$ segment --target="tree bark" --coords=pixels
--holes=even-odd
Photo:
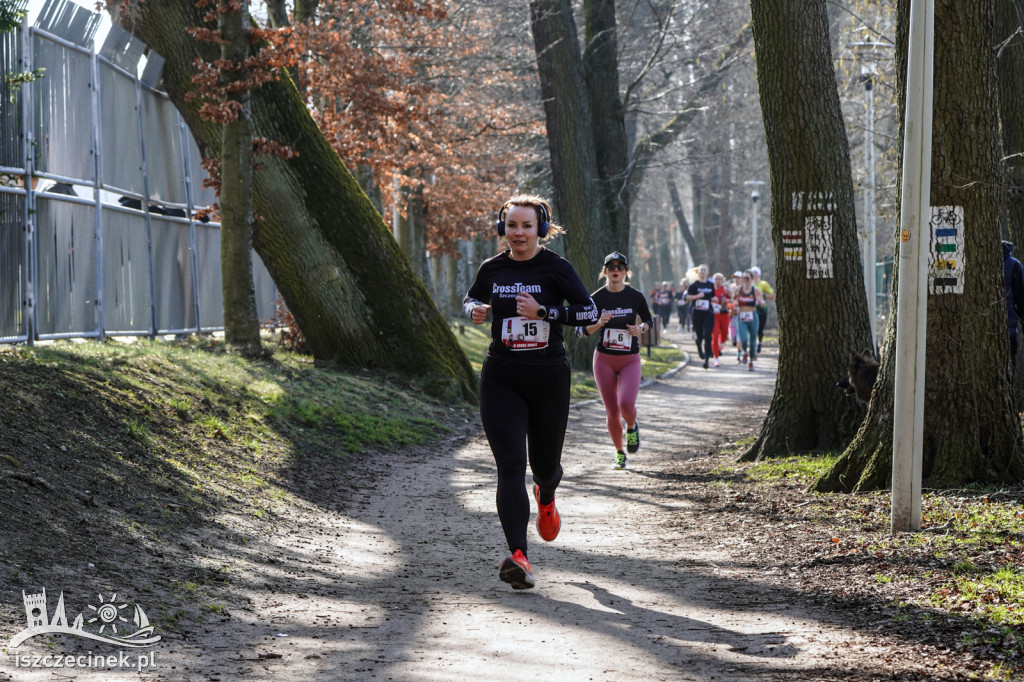
[[[933,207],[961,207],[962,225],[963,293],[932,293],[928,298],[924,431],[922,475],[926,487],[956,487],[978,481],[1018,483],[1024,475],[1024,449],[1010,394],[1009,365],[999,227],[1000,147],[993,50],[994,6],[983,0],[940,0],[935,3],[935,34],[945,37],[935,43],[934,92],[943,95],[934,99],[932,164],[930,203]],[[866,418],[853,442],[833,467],[812,487],[819,491],[880,489],[888,487],[891,478],[893,425],[891,409],[894,391],[895,286],[892,312],[884,343],[883,360]],[[909,0],[898,3],[897,46],[900,112],[905,111]]]
[[[612,244],[618,244],[617,249],[623,249],[628,245],[632,194],[628,171],[629,158],[623,108],[619,88],[616,6],[614,0],[584,0],[584,39],[583,64],[591,112],[592,132],[596,150],[596,167],[604,211],[608,215],[610,230],[609,239]]]
[[[604,254],[621,247],[611,245],[609,217],[603,210],[597,183],[597,165],[595,145],[589,123],[591,117],[576,29],[569,0],[531,0],[531,19],[545,114],[558,221],[565,226],[565,256],[572,263],[589,290],[597,289],[597,276]],[[578,343],[572,335],[566,337],[566,349],[573,367],[588,367],[592,354],[585,343]]]
[[[251,94],[255,135],[289,146],[298,154],[288,159],[271,155],[261,160],[263,167],[254,177],[254,208],[262,216],[253,234],[253,244],[318,358],[334,359],[346,365],[387,369],[418,377],[418,383],[433,393],[474,397],[476,380],[463,352],[376,210],[316,126],[292,82],[287,78],[264,85]],[[216,49],[195,41],[185,29],[205,25],[201,11],[190,2],[151,0],[133,5],[133,11],[118,16],[120,24],[165,58],[164,86],[191,130],[204,156],[218,157],[221,126],[199,117],[197,102],[185,102],[185,95],[194,90],[192,64],[198,53],[211,63],[217,56]]]
[[[799,451],[833,449],[845,445],[856,431],[862,413],[851,411],[848,399],[833,387],[845,370],[851,350],[870,348],[870,330],[856,234],[854,199],[848,147],[833,68],[824,0],[751,0],[752,24],[757,63],[757,76],[766,132],[771,178],[771,225],[777,265],[777,311],[781,342],[776,390],[757,442],[742,455],[743,460],[758,460]]]
[[[253,213],[253,129],[251,119],[250,95],[248,89],[229,94],[228,100],[238,104],[237,117],[223,125],[220,156],[221,160],[221,242],[221,272],[225,342],[245,355],[258,355],[261,351],[260,333],[251,260]],[[239,10],[233,10],[227,0],[220,0],[218,22],[223,40],[221,44],[221,57],[224,61],[220,71],[221,86],[225,88],[248,79],[249,69],[241,67],[250,54],[248,1],[243,1]]]
[[[545,113],[556,205],[560,221],[567,228],[565,255],[574,265],[588,287],[596,289],[596,271],[605,252],[601,248],[609,243],[610,233],[607,216],[601,209],[601,203],[596,185],[596,151],[589,123],[591,116],[575,24],[569,0],[531,0],[532,25]]]

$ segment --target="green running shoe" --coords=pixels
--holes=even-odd
[[[616,452],[614,465],[613,469],[625,469],[626,467],[627,455],[621,450]]]
[[[639,426],[637,422],[632,429],[626,431],[626,441],[627,449],[630,454],[636,453],[640,447]]]

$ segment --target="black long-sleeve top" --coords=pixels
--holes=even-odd
[[[637,325],[637,318],[649,326],[654,322],[645,296],[639,291],[627,285],[622,291],[613,292],[603,286],[591,295],[598,308],[598,317],[606,311],[612,311],[613,317],[606,325],[594,333],[600,337],[596,348],[597,352],[620,355],[640,352],[638,338],[629,336],[628,333],[616,333],[626,331],[626,325]]]
[[[597,308],[581,279],[568,261],[546,248],[541,248],[537,255],[526,261],[514,261],[507,250],[483,262],[464,300],[464,309],[468,317],[475,306],[488,303],[492,306],[491,343],[487,355],[516,359],[539,364],[563,358],[565,354],[561,325],[592,325],[597,319]],[[529,293],[549,311],[545,320],[527,320],[516,313],[516,295],[520,292]]]

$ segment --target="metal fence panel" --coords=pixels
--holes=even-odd
[[[27,333],[25,300],[27,295],[24,288],[27,280],[26,237],[24,227],[25,205],[26,195],[2,192],[0,196],[0,339],[9,340],[23,340]]]
[[[90,50],[100,16],[66,0],[47,0],[34,28],[0,35],[0,231],[0,342],[125,334],[160,334],[223,329],[220,257],[220,224],[192,222],[187,207],[209,207],[216,199],[213,190],[201,187],[205,175],[198,147],[166,94],[153,89],[164,60],[150,51],[142,80],[134,76],[145,47],[114,26],[98,54]],[[275,318],[276,290],[267,270],[252,253],[258,316],[263,323]],[[11,87],[6,75],[34,68],[45,68],[45,76],[19,90]],[[27,173],[36,175],[29,187],[23,185]]]
[[[199,287],[200,327],[204,330],[223,329],[223,300],[221,288],[220,233],[219,224],[196,224],[196,243]]]
[[[175,220],[151,216],[151,226],[153,242],[157,333],[177,333],[196,330],[196,323],[189,222],[182,220]]]
[[[40,338],[51,336],[90,336],[98,333],[99,325],[97,309],[96,248],[94,207],[39,195],[36,201],[36,242],[38,263],[37,296],[37,331]]]
[[[258,318],[262,326],[276,321],[276,289],[269,272],[258,255],[252,251],[253,276]]]
[[[103,305],[104,327],[107,334],[149,333],[151,326],[150,284],[146,225],[145,216],[142,212],[128,211],[104,208],[102,212],[104,292]]]
[[[178,127],[180,118],[174,105],[166,98],[144,89],[142,95],[143,130],[145,137],[145,154],[149,194],[152,200],[162,204],[173,204],[184,205],[186,201],[184,178],[183,158]]]
[[[143,165],[138,111],[135,105],[137,92],[135,81],[121,71],[101,61],[99,65],[100,79],[100,119],[102,147],[101,164],[101,177],[105,187],[139,195],[144,194]]]
[[[34,122],[34,157],[36,170],[78,180],[89,185],[94,181],[95,171],[92,138],[92,80],[90,55],[67,47],[40,34],[33,32],[33,67],[46,69],[45,76],[32,83]]]
[[[0,140],[0,167],[23,168],[25,163],[23,145],[22,108],[22,88],[8,80],[8,76],[22,72],[23,68],[22,62],[23,54],[22,45],[23,35],[20,28],[5,34],[0,34],[0,98]]]
[[[217,201],[215,189],[208,187],[203,187],[203,180],[209,177],[207,172],[202,164],[202,157],[198,147],[191,135],[186,134],[189,169],[189,173],[191,180],[191,199],[194,206],[201,207],[209,207]]]

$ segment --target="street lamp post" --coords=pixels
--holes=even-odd
[[[751,187],[752,214],[751,233],[751,250],[750,267],[755,267],[757,263],[758,233],[758,202],[760,198],[759,186],[766,184],[762,181],[751,180],[753,181],[746,181],[744,184]]]
[[[867,175],[864,194],[864,215],[866,243],[864,258],[864,274],[873,350],[877,348],[877,315],[876,266],[877,254],[876,237],[875,184],[874,108],[874,83],[876,75],[876,58],[881,49],[888,48],[887,44],[869,40],[851,45],[857,55],[862,59],[861,78],[864,84],[867,98],[867,117],[865,133],[865,160]]]

